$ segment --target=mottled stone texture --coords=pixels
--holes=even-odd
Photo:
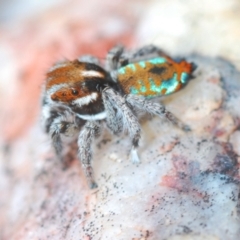
[[[240,41],[236,28],[239,18],[234,22],[233,17],[239,9],[238,1],[210,1],[203,0],[201,6],[194,7],[193,1],[182,3],[176,0],[147,1],[112,1],[74,1],[55,5],[16,23],[1,24],[0,54],[0,121],[1,125],[0,146],[0,239],[7,240],[33,239],[104,240],[110,239],[123,240],[238,240],[240,235],[239,204],[240,107],[240,73],[233,65],[239,56],[234,44]],[[80,54],[91,53],[104,59],[107,49],[119,41],[129,46],[139,46],[135,41],[145,45],[144,38],[153,39],[158,35],[157,43],[175,56],[181,55],[198,65],[194,78],[183,90],[160,100],[193,131],[186,133],[160,118],[147,115],[141,117],[142,135],[140,150],[141,164],[135,166],[129,161],[130,141],[127,135],[113,136],[106,130],[95,142],[93,165],[99,187],[97,190],[89,190],[80,164],[75,155],[75,146],[70,144],[71,158],[68,168],[64,168],[55,156],[51,147],[49,138],[42,131],[40,126],[39,105],[41,88],[45,73],[51,63],[65,56],[70,59],[77,58]],[[220,18],[210,21],[214,11],[211,3],[215,2],[215,10]],[[215,57],[222,54],[226,59]],[[230,35],[224,36],[224,30]],[[224,25],[226,18],[229,25]],[[231,63],[227,59],[233,59]]]

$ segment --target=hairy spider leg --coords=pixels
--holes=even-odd
[[[107,126],[113,134],[118,134],[123,131],[123,119],[122,114],[119,108],[116,106],[110,101],[109,100],[109,96],[106,94],[102,94],[102,98],[104,103],[105,110],[107,117],[106,115],[106,120]]]
[[[165,108],[165,106],[159,103],[154,102],[150,101],[142,96],[139,96],[130,94],[126,96],[126,100],[132,107],[136,107],[139,109],[144,111],[167,119],[172,123],[178,127],[185,131],[189,131],[191,130],[189,126],[185,124],[184,124],[176,117],[170,112]]]
[[[139,141],[141,136],[141,128],[137,118],[135,115],[129,107],[124,97],[123,97],[117,92],[110,88],[105,88],[102,93],[104,97],[107,101],[113,103],[111,104],[121,112],[121,116],[123,121],[123,127],[127,129],[132,140],[132,147],[130,155],[131,161],[134,163],[139,163],[139,158],[137,153],[137,149],[139,145]],[[109,116],[107,111],[107,113],[107,119]]]
[[[96,182],[95,182],[93,169],[91,165],[92,155],[92,142],[95,137],[99,135],[100,129],[100,122],[98,121],[87,121],[80,133],[78,139],[79,154],[79,158],[81,162],[90,188],[93,189],[98,187]]]
[[[111,71],[116,70],[120,67],[122,66],[121,61],[121,57],[124,51],[124,47],[122,45],[118,45],[110,49],[110,50],[107,55],[105,67],[106,67],[107,71]]]

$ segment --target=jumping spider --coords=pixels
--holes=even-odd
[[[118,46],[109,51],[107,56],[105,68],[102,67],[98,59],[92,56],[83,56],[76,60],[72,61],[67,61],[55,64],[48,72],[43,96],[42,107],[42,111],[43,123],[46,131],[51,137],[53,145],[58,156],[61,157],[62,148],[61,135],[67,135],[77,131],[79,133],[78,140],[79,156],[89,184],[90,188],[96,188],[97,185],[94,179],[93,170],[91,165],[92,157],[92,142],[95,137],[100,131],[102,121],[105,121],[108,128],[114,134],[118,134],[126,128],[132,141],[132,147],[130,155],[132,162],[137,163],[139,162],[137,151],[141,134],[141,130],[138,119],[135,113],[139,109],[165,118],[184,130],[188,130],[188,127],[182,123],[161,104],[149,101],[150,99],[176,92],[186,85],[191,78],[195,67],[194,64],[182,60],[176,61],[172,59],[155,46],[149,45],[134,51],[126,51],[122,46]]]

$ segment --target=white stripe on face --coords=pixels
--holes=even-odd
[[[85,115],[77,114],[78,117],[85,120],[101,120],[106,118],[106,112],[102,112],[94,115]]]
[[[98,94],[96,93],[91,93],[90,95],[83,97],[77,99],[73,101],[73,104],[79,105],[80,106],[87,105],[91,102],[96,100],[98,96]]]
[[[102,73],[97,71],[92,70],[84,71],[85,70],[81,71],[81,75],[84,77],[98,77],[103,78],[104,77]]]

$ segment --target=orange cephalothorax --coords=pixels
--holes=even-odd
[[[104,84],[108,79],[108,75],[103,68],[97,65],[91,63],[81,62],[77,60],[71,62],[71,61],[55,65],[48,73],[47,76],[46,90],[52,93],[50,97],[54,101],[59,101],[65,103],[69,103],[78,99],[86,97],[95,92],[98,92]]]

